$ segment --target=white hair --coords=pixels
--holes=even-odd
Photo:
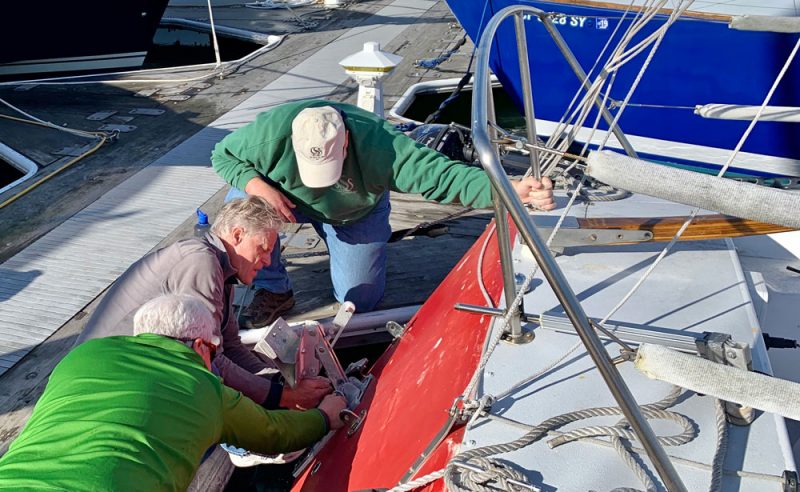
[[[215,321],[209,309],[197,298],[189,295],[167,294],[152,299],[140,307],[135,314],[133,321],[134,335],[149,333],[161,335],[172,338],[190,340],[200,338],[213,343],[217,338],[214,334]]]
[[[247,234],[252,236],[266,233],[267,231],[280,229],[284,222],[269,202],[260,196],[249,195],[245,198],[235,199],[224,205],[217,215],[211,227],[211,232],[219,236],[226,236],[236,227],[242,227]]]

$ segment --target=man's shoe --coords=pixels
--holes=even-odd
[[[269,325],[285,313],[291,310],[295,304],[294,294],[292,290],[285,293],[278,294],[262,289],[258,289],[255,294],[251,303],[244,309],[239,318],[239,326],[248,329],[260,328]]]

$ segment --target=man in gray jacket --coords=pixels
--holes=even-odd
[[[133,335],[133,316],[138,308],[153,298],[169,293],[190,295],[201,299],[215,317],[222,343],[212,364],[226,384],[267,408],[313,408],[333,389],[325,378],[309,378],[301,381],[296,388],[283,387],[273,373],[265,376],[256,374],[271,368],[242,344],[236,315],[233,308],[233,288],[237,281],[250,285],[259,269],[270,264],[270,258],[282,221],[266,200],[257,196],[231,201],[222,208],[209,233],[205,237],[182,240],[145,256],[134,264],[113,284],[88,321],[77,343],[94,338],[121,335]]]

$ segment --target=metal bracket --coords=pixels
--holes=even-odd
[[[290,326],[282,318],[278,318],[266,331],[262,337],[255,345],[254,350],[272,360],[288,384],[294,388],[301,379],[317,376],[324,369],[335,390],[347,400],[349,409],[353,409],[359,404],[366,389],[375,378],[371,375],[351,378],[350,374],[361,374],[366,367],[367,360],[363,359],[349,365],[347,371],[343,370],[337,357],[326,337],[322,325],[314,321],[308,321],[301,325]]]
[[[297,363],[297,355],[300,351],[301,337],[294,328],[289,325],[283,318],[278,318],[266,331],[262,337],[254,346],[254,351],[263,355],[272,360],[290,386],[295,388],[297,379],[296,369]]]
[[[347,436],[350,437],[354,435],[360,428],[364,421],[367,411],[366,409],[362,409],[358,414],[349,410],[344,410],[342,413],[346,415],[339,417],[346,422],[347,428]]]
[[[386,329],[393,338],[396,339],[400,337],[405,333],[406,327],[394,321],[390,321],[386,323]]]
[[[734,342],[728,334],[710,333],[703,344],[698,343],[698,351],[702,356],[711,361],[732,366],[747,371],[752,371],[752,358],[750,345]],[[743,426],[751,424],[755,417],[755,409],[730,402],[724,402],[728,421],[733,424]]]
[[[591,246],[634,243],[650,241],[653,237],[653,233],[649,231],[614,229],[560,228],[557,233],[552,242],[550,247],[557,248],[562,248],[574,246]],[[540,237],[549,237],[552,232],[552,228],[544,228],[539,228]]]

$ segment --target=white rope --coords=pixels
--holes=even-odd
[[[82,137],[95,139],[106,138],[110,135],[103,132],[95,132],[79,130],[61,126],[41,119],[32,115],[1,98],[0,97],[0,102],[14,111],[22,115],[30,120],[39,124],[55,130],[61,131]]]
[[[764,481],[772,483],[782,483],[784,478],[778,475],[774,475],[738,470],[722,470],[723,475],[756,480]],[[666,454],[673,463],[688,466],[703,471],[712,472],[713,466],[706,463],[693,460],[669,454]],[[513,420],[506,417],[488,414],[485,417],[494,421],[527,431],[534,428],[534,426]],[[609,441],[598,438],[594,438],[590,437],[583,440],[583,442],[602,447],[609,448],[613,448],[613,446]],[[549,436],[557,437],[565,433],[555,430],[548,431]],[[645,453],[645,449],[631,445],[630,449],[638,453]]]
[[[716,492],[721,491],[724,459],[727,451],[727,439],[728,435],[727,428],[727,421],[725,407],[725,403],[719,399],[715,399],[714,403],[715,409],[715,419],[717,432],[716,447],[712,465],[711,483],[709,488],[710,492]]]
[[[476,386],[481,374],[510,322],[511,317],[517,315],[517,309],[529,286],[538,270],[537,264],[529,274],[503,318],[499,328],[495,328],[494,334],[481,357],[479,363],[462,395],[462,399],[469,399]],[[485,288],[482,277],[483,257],[488,241],[494,230],[493,228],[488,234],[478,258],[478,264],[476,270],[478,277],[478,283],[487,301],[487,305],[494,306],[493,302]],[[578,195],[577,191],[569,200],[546,242],[546,246],[549,247],[566,218]],[[577,190],[582,186],[579,182]],[[497,227],[494,223],[492,227]]]
[[[678,9],[674,10],[667,22],[656,31],[660,33],[655,39],[652,47],[647,57],[625,97],[610,126],[610,128],[600,146],[600,150],[605,146],[611,134],[611,129],[617,127],[620,118],[629,101],[642,78],[665,36],[668,29],[678,18],[693,2],[693,0],[689,0],[679,5]]]
[[[49,86],[103,84],[112,85],[145,84],[176,84],[200,81],[219,76],[221,78],[235,72],[242,65],[256,57],[275,48],[279,43],[269,45],[265,45],[239,59],[230,61],[223,61],[219,67],[207,64],[173,67],[166,67],[123,72],[113,72],[102,74],[106,76],[127,76],[133,74],[154,74],[174,72],[180,70],[210,68],[210,72],[190,77],[167,79],[154,78],[150,79],[137,78],[123,79],[105,79],[79,80],[88,78],[99,77],[95,74],[70,76],[22,81],[10,81],[0,82],[0,86],[13,86],[36,85]]]
[[[207,0],[208,9],[209,17],[209,22],[211,27],[211,31],[212,39],[216,62],[216,68],[219,68],[221,64],[221,60],[218,41],[217,37],[216,32],[215,24],[213,16],[213,12],[211,4],[211,0]]]
[[[618,407],[598,407],[570,412],[547,419],[531,429],[523,436],[511,442],[484,446],[463,452],[453,457],[445,472],[444,479],[449,491],[478,490],[469,483],[461,482],[470,478],[462,473],[458,473],[453,463],[476,464],[485,469],[488,465],[487,458],[492,455],[510,453],[541,440],[549,431],[582,419],[599,416],[622,415],[622,410]],[[685,431],[676,436],[666,437],[658,437],[662,442],[680,444],[693,440],[697,436],[697,431],[687,418],[679,414],[665,410],[676,403],[682,389],[674,386],[669,394],[660,401],[645,405],[640,407],[644,415],[651,418],[667,418],[677,421],[681,421]],[[625,460],[634,466],[633,470],[643,483],[647,484],[649,479],[641,465],[634,460]],[[637,466],[641,472],[636,471]],[[497,474],[502,472],[494,470]]]
[[[662,0],[659,4],[645,5],[641,11],[634,18],[599,75],[592,83],[580,105],[573,114],[568,121],[572,121],[570,131],[566,133],[566,137],[560,140],[558,148],[564,151],[573,142],[578,132],[583,126],[609,74],[611,74],[611,80],[602,103],[604,107],[617,70],[624,64],[617,63],[619,58],[625,54],[624,48],[632,39],[647,23],[664,4],[666,0]],[[562,121],[547,142],[551,147],[568,126],[566,121]],[[584,145],[584,153],[598,128],[601,115],[599,111],[589,137]],[[615,62],[617,66],[613,71],[609,69]],[[614,130],[613,124],[608,131]],[[621,25],[621,20],[617,27]]]
[[[557,128],[548,139],[548,146],[554,145],[554,139],[558,139],[566,124],[564,122],[571,111],[585,86],[590,79],[591,75],[594,71],[621,27],[624,19],[628,16],[630,10],[633,6],[635,0],[632,0],[623,13],[620,21],[609,36],[591,68],[586,73],[579,85],[579,86],[559,121]],[[560,159],[556,154],[545,155],[542,164],[542,175],[549,176],[552,169],[556,166]]]
[[[435,481],[443,477],[444,475],[444,469],[441,469],[409,482],[395,486],[386,492],[407,492],[419,488]]]
[[[723,176],[735,158],[754,128],[765,108],[769,103],[778,85],[784,76],[800,47],[800,40],[799,38],[793,49],[775,80],[758,111],[727,160],[717,175],[719,177]],[[699,212],[699,208],[694,208],[687,219],[654,261],[630,290],[599,323],[602,325],[608,321],[633,295],[652,272],[668,253],[689,225]]]
[[[614,72],[653,42],[653,47],[610,126],[612,130],[617,124],[620,116],[650,63],[668,28],[694,1],[690,0],[680,4],[670,17],[667,23],[627,52],[622,52],[607,65]],[[545,421],[522,438],[510,443],[483,447],[460,454],[452,460],[445,473],[445,480],[450,490],[462,490],[459,484],[453,481],[454,473],[453,461],[463,457],[468,460],[472,458],[483,458],[490,455],[508,452],[528,445],[540,439],[544,434],[541,427],[559,417]],[[509,322],[511,316],[516,315],[516,310],[529,285],[538,269],[538,264],[528,277],[503,318],[502,328],[497,330],[462,396],[466,398],[471,393]],[[667,253],[687,227],[699,210],[695,210],[644,275],[631,290],[600,323],[602,325],[630,298],[638,287]],[[758,120],[797,51],[800,41],[798,43],[787,61],[764,102],[726,164],[720,172],[720,176],[725,172],[747,138]],[[583,343],[578,343],[565,354],[532,377],[527,378],[524,382],[528,382],[549,371],[567,357]],[[654,487],[649,477],[636,470],[638,466],[633,460],[625,459],[649,491]],[[589,429],[582,434],[574,432],[566,434],[562,442],[597,435],[598,429]],[[479,258],[480,262],[477,272],[482,291],[490,305],[491,301],[483,285],[481,268],[486,242]],[[646,24],[663,4],[663,0],[646,14],[642,14],[642,25]],[[724,438],[719,438],[715,459],[715,463],[720,455],[724,456]],[[561,216],[558,224],[554,229],[547,242],[548,247],[566,215],[566,211]],[[584,98],[583,105],[593,104],[590,94],[594,88],[602,85],[595,83]],[[422,478],[431,478],[426,483],[440,478],[439,471]],[[577,188],[568,205],[567,211],[578,195]],[[629,40],[638,29],[629,29]],[[571,140],[566,139],[561,141],[565,149]],[[609,137],[610,130],[600,147],[605,145]],[[595,131],[599,123],[599,116],[592,131]],[[624,449],[621,445],[615,443],[615,448]],[[610,91],[604,94],[604,103],[607,98]],[[586,109],[580,125],[588,113]],[[519,383],[513,386],[507,393],[517,387]],[[632,433],[624,437],[633,437]],[[573,129],[581,126],[576,124]],[[719,431],[720,437],[723,431]]]

